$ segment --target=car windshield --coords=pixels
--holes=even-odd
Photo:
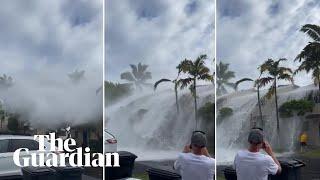
[[[105,130],[106,135],[106,139],[114,139],[115,138],[112,134]]]
[[[8,147],[9,141],[5,139],[1,140],[0,141],[0,153],[4,153],[8,151]]]

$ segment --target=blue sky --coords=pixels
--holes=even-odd
[[[153,78],[150,82],[157,80],[162,77],[172,78],[176,77],[176,65],[185,58],[189,58],[193,59],[203,53],[208,55],[211,60],[206,61],[208,65],[213,67],[212,60],[214,56],[214,1],[210,0],[204,0],[200,1],[192,0],[180,0],[176,1],[166,0],[120,0],[108,0],[106,4],[106,79],[114,81],[125,82],[120,80],[120,74],[125,71],[130,70],[129,64],[137,64],[141,62],[149,65],[149,70],[153,73]]]
[[[306,35],[298,31],[305,23],[320,24],[320,2],[316,0],[283,0],[279,1],[271,0],[258,1],[254,0],[229,0],[227,1],[217,0],[217,59],[230,64],[230,68],[235,71],[237,78],[233,81],[245,77],[258,77],[258,72],[256,69],[258,65],[268,58],[278,59],[283,57],[289,60],[283,64],[294,69],[297,68],[298,63],[294,63],[293,60],[302,49],[310,40]],[[306,85],[312,83],[310,75],[303,73],[296,76],[295,80],[298,85]]]

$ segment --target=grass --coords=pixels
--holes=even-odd
[[[217,176],[216,180],[225,180],[225,177],[223,176]]]
[[[302,156],[304,156],[308,158],[320,158],[320,149],[316,149],[318,150],[314,150],[304,153],[302,153]]]
[[[148,174],[146,173],[142,173],[138,174],[133,174],[133,178],[135,178],[143,180],[149,180]]]

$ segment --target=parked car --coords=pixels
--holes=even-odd
[[[105,131],[105,152],[116,152],[117,150],[117,140],[114,135],[109,132],[106,129]]]
[[[8,135],[0,135],[0,177],[7,176],[21,176],[22,174],[21,167],[15,165],[13,159],[13,155],[16,150],[20,148],[28,148],[29,150],[29,154],[33,153],[37,153],[39,148],[39,144],[38,141],[33,139],[33,136]],[[49,152],[50,146],[49,142],[45,140],[45,149],[48,153]],[[23,153],[25,152],[21,152],[20,155],[25,157],[26,156],[31,156]]]

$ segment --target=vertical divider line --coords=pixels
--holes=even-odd
[[[214,0],[214,20],[215,21],[214,24],[215,28],[214,26],[214,51],[215,55],[214,68],[215,73],[214,82],[214,93],[215,91],[214,98],[215,106],[214,112],[215,110],[214,116],[215,114],[214,120],[215,128],[214,132],[215,132],[215,152],[215,179],[217,179],[217,77],[216,79],[217,75],[216,67],[217,63],[217,0]]]
[[[103,55],[102,62],[103,60],[102,65],[103,70],[102,75],[103,78],[101,79],[103,80],[102,85],[102,109],[103,111],[102,110],[103,119],[102,117],[103,123],[102,131],[103,137],[103,152],[102,152],[104,155],[105,151],[105,132],[104,134],[105,126],[105,63],[106,65],[105,56],[105,20],[105,14],[106,0],[102,0],[103,9],[102,26],[102,49],[103,47],[102,53]],[[107,163],[104,163],[103,168],[103,180],[105,180],[105,164]],[[104,156],[104,160],[106,160],[105,158]]]

